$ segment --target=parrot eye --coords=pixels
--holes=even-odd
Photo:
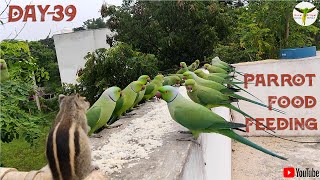
[[[168,92],[169,91],[165,91],[166,95]]]

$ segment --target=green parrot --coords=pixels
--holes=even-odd
[[[200,69],[198,69],[194,71],[195,74],[200,77],[204,79],[214,81],[220,83],[238,84],[243,84],[243,82],[235,82],[229,80],[232,78],[234,78],[234,76],[231,76],[227,74],[219,73],[213,73],[207,74],[203,71]],[[222,75],[219,75],[220,74]],[[224,77],[226,78],[223,78]]]
[[[255,118],[254,118],[231,104],[233,102],[237,102],[240,100],[245,100],[223,94],[220,92],[211,88],[210,88],[203,86],[197,84],[195,80],[191,79],[189,79],[185,81],[185,86],[187,90],[187,93],[191,100],[206,107],[207,108],[212,108],[216,107],[223,106],[236,111],[245,116],[250,118],[255,121]],[[268,129],[267,127],[262,124],[262,125]],[[273,130],[270,131],[274,132]]]
[[[287,158],[278,155],[270,151],[259,146],[245,138],[235,133],[233,129],[237,130],[246,126],[244,124],[228,122],[220,116],[203,106],[186,99],[178,91],[178,89],[171,86],[164,86],[159,89],[157,95],[158,98],[161,98],[166,101],[171,117],[178,123],[190,130],[194,138],[198,138],[201,133],[217,133],[226,136],[251,147],[270,155],[287,161]]]
[[[219,67],[210,65],[211,64],[206,64],[202,67],[205,67],[203,68],[207,70],[211,73],[220,73],[229,74],[229,72]]]
[[[3,82],[9,79],[9,74],[7,65],[4,59],[0,59],[0,82]]]
[[[247,101],[248,102],[253,103],[259,105],[263,107],[268,107],[266,108],[270,107],[262,103],[257,102],[239,95],[234,93],[240,91],[240,89],[236,89],[231,87],[227,87],[219,83],[213,81],[207,80],[204,79],[199,77],[193,72],[188,71],[183,74],[185,79],[194,79],[196,83],[202,86],[204,86],[221,92],[221,93],[231,97]],[[280,113],[285,114],[284,112],[278,109],[274,108],[271,109],[273,110]],[[241,88],[241,90],[242,90],[253,96],[251,93]]]
[[[305,9],[300,8],[296,8],[294,9],[301,13],[303,13],[302,18],[303,25],[305,25],[307,16],[307,14],[311,12],[317,8],[315,7],[311,7],[313,8],[303,8]]]
[[[194,71],[198,68],[195,67],[197,66],[195,62],[193,63],[189,66],[187,67],[188,71]]]
[[[198,69],[195,71],[193,72],[198,76],[202,78],[207,79],[212,75],[220,77],[219,79],[221,80],[220,78],[228,80],[231,79],[235,79],[235,76],[233,75],[231,75],[223,73],[211,73],[207,74],[203,71],[199,69]]]
[[[111,116],[114,109],[116,105],[117,100],[120,98],[121,90],[120,88],[114,86],[109,88],[104,91],[100,97],[88,110],[86,114],[88,123],[91,129],[88,133],[89,137],[91,135],[97,130],[106,125],[107,122]]]
[[[223,69],[228,70],[231,68],[233,68],[235,67],[223,61],[221,61],[219,57],[216,57],[212,59],[211,65],[215,65]]]
[[[168,76],[164,77],[163,87],[165,85],[169,85],[173,86],[176,85],[180,85],[181,79],[180,81],[180,77],[175,75],[170,75],[172,76]]]
[[[145,94],[143,98],[143,100],[148,100],[154,97],[155,96],[157,91],[159,87],[161,87],[163,82],[164,76],[160,74],[161,75],[157,75],[148,85],[147,83]]]
[[[236,71],[234,66],[232,66],[232,65],[225,62],[221,61],[219,57],[216,57],[212,59],[212,66],[218,67],[222,69],[223,69],[229,73],[232,72],[234,72],[238,74],[243,75],[244,73]]]
[[[199,77],[193,72],[189,71],[188,71],[184,73],[183,74],[183,78],[186,79],[193,79],[198,83],[201,85],[211,88],[212,88],[219,91],[223,93],[232,93],[237,92],[241,89],[236,89],[231,87],[227,87],[221,84],[214,81],[207,80]]]
[[[133,109],[133,107],[137,106],[139,102],[143,99],[146,89],[145,87],[144,89],[139,92],[135,100],[133,106],[129,109]],[[145,86],[149,81],[150,83],[150,77],[147,75],[141,75],[138,79],[137,81],[142,82]]]
[[[168,76],[178,76],[180,79],[180,84],[184,83],[183,76],[183,74],[168,74]]]
[[[200,60],[197,59],[195,62],[196,64],[196,68],[194,69],[198,69],[200,64]]]
[[[185,62],[180,62],[180,70],[177,71],[176,74],[182,74],[187,71],[188,71],[188,68]]]
[[[111,117],[110,118],[107,123],[109,125],[113,124],[116,121],[128,110],[131,108],[139,92],[145,88],[144,84],[141,82],[137,81],[133,81],[124,89],[122,91],[122,96],[116,101],[116,105]]]

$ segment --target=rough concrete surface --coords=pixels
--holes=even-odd
[[[300,168],[303,170],[306,168],[313,168],[320,171],[320,144],[305,144],[286,141],[282,140],[278,138],[270,137],[249,137],[248,139],[260,145],[265,148],[284,156],[288,158],[288,161],[286,161],[267,155],[250,147],[244,145],[240,143],[233,141],[232,146],[233,153],[232,154],[232,179],[235,180],[275,179],[283,179],[283,167],[289,167]],[[320,137],[288,137],[288,139],[292,139],[298,141],[307,141],[318,142],[320,141]],[[302,179],[308,179],[307,177]],[[311,179],[316,179],[314,178],[308,178]]]
[[[102,171],[106,173],[111,179],[119,179],[123,180],[132,179],[146,180],[167,179],[180,179],[187,156],[192,143],[184,141],[178,141],[175,139],[190,136],[189,134],[182,134],[177,131],[182,130],[187,130],[173,121],[170,116],[165,101],[156,101],[143,104],[138,109],[131,112],[136,114],[129,118],[121,118],[116,124],[123,123],[119,128],[105,129],[99,133],[103,138],[90,138],[92,147],[93,164],[98,165]]]

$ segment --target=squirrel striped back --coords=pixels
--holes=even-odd
[[[87,134],[88,130],[86,116],[86,111],[89,107],[89,103],[84,100],[84,98],[78,95],[74,95],[72,96],[59,96],[60,110],[57,116],[53,127],[50,132],[48,136],[46,153],[50,168],[52,173],[53,179],[66,180],[83,179],[92,171],[91,160],[91,151]]]

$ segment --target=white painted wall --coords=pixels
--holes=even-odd
[[[237,71],[244,72],[256,75],[257,74],[276,74],[280,77],[283,74],[289,74],[293,75],[298,74],[316,74],[316,76],[313,80],[313,86],[309,87],[307,82],[301,86],[295,86],[291,87],[287,85],[283,87],[281,86],[278,87],[273,85],[270,87],[256,86],[253,84],[249,84],[247,90],[251,92],[263,101],[263,102],[268,103],[268,96],[287,96],[291,99],[296,96],[314,96],[317,100],[317,105],[311,109],[307,109],[303,107],[298,109],[290,105],[287,109],[279,108],[278,104],[273,104],[273,107],[283,110],[287,113],[284,115],[250,103],[242,101],[239,104],[241,109],[255,118],[287,118],[285,119],[294,118],[316,118],[317,122],[318,130],[296,130],[276,130],[276,135],[287,136],[320,136],[320,115],[319,111],[320,107],[320,73],[319,75],[320,60],[319,53],[317,57],[308,58],[292,60],[273,60],[257,62],[235,64]],[[261,130],[256,130],[256,126],[250,126],[250,132],[246,135],[259,136],[266,136],[267,134]],[[241,123],[245,123],[243,116],[238,113],[233,111],[235,121]],[[239,94],[249,98],[255,99],[251,96],[243,92]],[[243,80],[242,76],[237,77]]]
[[[194,145],[189,155],[187,163],[186,162],[181,180],[210,180],[214,179],[225,180],[231,180],[231,139],[222,135],[214,133],[202,133],[197,141],[200,143],[200,148],[198,145]],[[218,107],[211,110],[221,116],[228,121],[230,121],[230,112],[228,108],[222,107]],[[189,99],[185,86],[179,88],[179,91],[184,97]]]
[[[77,76],[76,77],[77,70],[84,67],[85,63],[84,56],[86,56],[88,52],[92,52],[99,48],[109,48],[109,46],[106,42],[106,36],[108,33],[109,37],[112,33],[107,27],[102,29],[91,30],[72,32],[74,33],[70,33],[55,35],[53,36],[55,45],[56,51],[59,67],[60,75],[62,83],[70,83],[75,84]]]

